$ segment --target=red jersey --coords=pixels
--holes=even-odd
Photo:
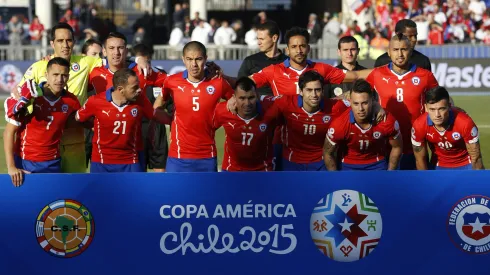
[[[223,125],[226,135],[224,147],[224,153],[222,169],[228,171],[273,171],[272,161],[273,157],[273,150],[272,141],[275,127],[277,123],[277,112],[267,106],[268,104],[259,104],[258,113],[255,117],[247,120],[242,118],[238,115],[235,115],[227,110],[226,102],[221,102],[216,108],[213,120],[213,126],[216,130]]]
[[[108,65],[104,65],[93,69],[89,76],[89,90],[94,90],[96,94],[105,92],[113,86],[113,77],[114,73],[109,69]],[[167,74],[158,70],[154,69],[152,74],[145,79],[143,74],[140,74],[137,66],[130,68],[137,73],[140,85],[139,84],[140,88],[144,91],[147,86],[157,86],[162,87],[163,83],[167,76]],[[145,96],[147,94],[143,93]]]
[[[212,118],[217,105],[221,99],[229,99],[233,94],[233,90],[226,80],[219,78],[209,80],[204,79],[197,83],[193,83],[187,79],[188,75],[187,70],[180,73],[168,76],[164,82],[163,97],[167,100],[169,95],[173,98],[175,109],[171,130],[169,157],[175,158],[192,159],[200,159],[216,157],[217,155],[214,137],[214,132]]]
[[[378,93],[381,106],[388,112],[392,114],[399,123],[403,141],[403,154],[413,154],[412,147],[410,141],[410,131],[413,123],[420,115],[424,113],[424,108],[423,103],[425,99],[425,92],[432,88],[439,85],[433,74],[429,71],[419,67],[412,65],[409,71],[403,75],[396,74],[392,69],[392,62],[387,65],[376,68],[372,71],[366,79]]]
[[[275,99],[274,104],[279,110],[286,123],[282,133],[283,145],[283,157],[291,162],[307,164],[323,160],[323,147],[329,124],[332,118],[341,114],[348,109],[349,105],[347,101],[331,99],[324,99],[320,105],[320,110],[314,113],[309,113],[303,109],[303,100],[301,95],[294,96],[286,96]],[[267,101],[271,97],[266,97]]]
[[[348,164],[369,164],[384,160],[386,152],[386,145],[389,140],[393,140],[398,138],[400,134],[398,122],[391,114],[387,113],[386,118],[383,122],[376,124],[374,118],[371,126],[367,129],[362,129],[356,122],[351,108],[332,122],[328,131],[327,138],[332,144],[339,144],[343,158],[341,162]]]
[[[324,77],[326,83],[338,84],[342,83],[345,77],[345,71],[324,63],[318,63],[307,60],[307,65],[303,70],[299,71],[291,67],[289,58],[281,63],[271,65],[256,73],[251,76],[257,87],[268,85],[270,86],[273,92],[274,96],[283,95],[294,95],[299,94],[298,80],[300,75],[307,71],[314,70]]]
[[[117,106],[112,100],[112,88],[105,93],[101,93],[94,96],[90,97],[83,107],[77,113],[77,120],[82,122],[94,117],[94,132],[92,154],[92,161],[104,164],[131,164],[138,163],[137,149],[137,141],[141,139],[141,131],[142,117],[144,116],[151,120],[153,116],[153,106],[146,97],[140,95],[136,102],[130,102],[122,106]]]
[[[478,129],[474,122],[466,113],[453,109],[449,113],[449,122],[450,126],[443,132],[439,132],[435,127],[427,112],[421,116],[414,122],[412,130],[411,141],[414,146],[423,146],[427,141],[432,153],[431,163],[436,166],[446,167],[450,168],[464,166],[471,163],[471,159],[466,148],[466,143],[473,144],[479,141]]]
[[[8,119],[8,121],[20,127],[16,136],[16,145],[15,150],[17,155],[26,160],[38,162],[53,160],[60,158],[60,146],[61,137],[67,121],[71,114],[80,109],[80,104],[76,96],[69,92],[63,91],[58,99],[54,101],[50,101],[43,96],[35,98],[33,102],[33,110],[32,114],[21,115],[18,120]]]

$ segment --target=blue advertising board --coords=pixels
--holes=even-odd
[[[490,175],[489,171],[417,172],[396,171],[363,173],[350,172],[214,173],[160,174],[156,173],[59,175],[47,174],[27,175],[24,186],[13,188],[8,175],[0,175],[0,218],[3,222],[0,228],[0,274],[50,274],[62,272],[73,274],[461,274],[480,273],[488,268],[490,245]]]

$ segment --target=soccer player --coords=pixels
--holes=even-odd
[[[81,104],[85,102],[88,96],[87,91],[89,74],[93,69],[102,65],[102,59],[89,56],[72,55],[75,42],[73,36],[73,30],[70,25],[63,23],[57,23],[51,30],[51,35],[50,40],[51,46],[54,50],[54,57],[60,57],[70,61],[70,77],[67,82],[68,90],[76,96]],[[73,124],[74,128],[66,128],[63,134],[61,149],[62,161],[62,171],[68,173],[83,173],[86,171],[85,160],[85,155],[84,132],[82,127],[77,124]],[[32,79],[37,83],[42,82],[45,75],[47,60],[42,60],[33,64],[26,72],[19,86],[20,86],[28,79]],[[143,59],[137,62],[141,65],[140,68],[147,68],[146,64]],[[32,112],[32,104],[28,109]]]
[[[117,71],[114,75],[112,88],[103,93],[90,97],[83,107],[76,113],[76,119],[82,123],[94,117],[94,132],[90,171],[92,173],[121,172],[142,172],[143,170],[139,162],[137,142],[141,134],[140,129],[143,116],[149,119],[156,119],[162,123],[169,123],[163,111],[157,109],[154,111],[153,107],[146,97],[141,95],[141,91],[138,78],[136,74],[132,69],[124,68]]]
[[[400,170],[415,170],[415,160],[410,141],[410,131],[413,123],[424,111],[422,104],[426,91],[438,85],[437,81],[431,72],[408,62],[411,54],[411,47],[408,38],[399,33],[391,38],[389,52],[392,62],[385,66],[373,69],[366,79],[377,92],[381,106],[388,112],[394,116],[399,123],[403,142],[403,154],[400,163]]]
[[[322,149],[329,124],[333,118],[341,114],[348,109],[349,103],[342,100],[324,98],[323,85],[324,79],[317,71],[308,71],[300,76],[298,83],[300,90],[300,94],[293,96],[281,96],[275,99],[273,105],[277,107],[285,120],[285,128],[283,132],[283,171],[326,171],[323,159],[323,153]]]
[[[341,60],[339,65],[335,67],[342,70],[351,71],[358,71],[366,69],[357,62],[357,58],[360,50],[358,45],[358,41],[354,37],[350,36],[343,36],[338,42],[338,54]],[[352,83],[343,83],[341,84],[327,84],[325,90],[330,98],[335,98],[333,97],[339,96],[345,92],[349,92],[352,86]]]
[[[335,153],[339,150],[342,157],[342,170],[396,170],[402,153],[402,142],[398,123],[392,115],[387,113],[384,121],[377,123],[375,121],[375,115],[373,111],[373,92],[371,87],[367,81],[359,79],[355,81],[350,92],[350,102],[351,108],[338,117],[333,120],[326,136],[324,146],[324,159],[326,167],[329,171],[340,170],[336,163]],[[391,150],[388,164],[385,158],[387,142],[391,145]]]
[[[237,82],[234,96],[237,102],[237,115],[229,112],[225,102],[219,103],[215,111],[213,119],[213,127],[216,129],[223,127],[226,134],[222,167],[222,171],[273,171],[273,166],[272,162],[273,154],[272,140],[275,127],[278,121],[277,113],[267,102],[261,104],[253,81],[247,77],[242,77]]]
[[[60,145],[61,137],[66,124],[70,121],[74,121],[73,115],[80,107],[78,100],[73,94],[64,89],[69,77],[70,64],[67,60],[58,57],[51,59],[48,63],[45,77],[47,81],[39,84],[43,95],[36,97],[36,83],[32,80],[25,81],[21,88],[21,94],[34,93],[33,102],[34,110],[29,114],[25,108],[11,117],[5,116],[8,122],[4,132],[4,147],[8,172],[15,186],[21,186],[23,179],[23,173],[57,173],[61,172]],[[9,100],[5,100],[7,106]]]
[[[395,34],[402,34],[408,38],[410,42],[411,53],[408,57],[409,63],[414,64],[419,67],[423,68],[431,72],[431,63],[429,58],[415,49],[417,42],[417,26],[415,22],[409,19],[402,19],[396,23],[395,28]],[[374,67],[380,67],[388,64],[392,62],[392,59],[388,52],[380,56],[379,56],[375,63]]]
[[[207,79],[204,67],[207,59],[205,46],[201,42],[193,41],[184,45],[182,58],[186,68],[184,72],[172,75],[165,79],[162,99],[167,100],[169,96],[173,99],[175,107],[174,119],[171,126],[171,141],[169,155],[166,168],[167,172],[208,172],[217,171],[217,155],[212,124],[212,117],[215,109],[220,99],[229,99],[233,94],[233,90],[226,80],[222,78]]]
[[[102,43],[97,40],[93,39],[88,39],[84,44],[81,51],[82,53],[82,55],[89,56],[98,57],[102,57]]]
[[[259,52],[246,57],[240,67],[238,74],[238,78],[251,75],[260,71],[270,65],[281,63],[288,58],[285,54],[278,49],[278,45],[280,36],[280,30],[278,24],[269,20],[257,27],[257,37]],[[270,84],[257,89],[258,95],[273,95]]]
[[[457,170],[466,170],[472,169],[477,170],[484,169],[482,157],[480,149],[478,129],[470,116],[458,109],[451,108],[449,95],[447,91],[444,87],[435,87],[427,92],[425,99],[425,108],[427,112],[416,119],[413,125],[411,139],[416,160],[418,170],[428,170],[427,157],[427,143],[432,153],[431,164],[438,170],[450,169]]]

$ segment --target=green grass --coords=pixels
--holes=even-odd
[[[490,168],[490,96],[454,96],[453,98],[457,106],[462,108],[468,112],[480,129],[480,142],[483,156],[484,164],[487,169]],[[216,132],[216,140],[218,152],[218,158],[219,168],[221,165],[223,155],[224,133],[222,128]],[[3,146],[0,149],[0,173],[6,173],[7,171],[5,161]],[[5,119],[0,119],[0,128],[3,130],[5,126]],[[0,107],[3,114],[3,99],[2,99]],[[3,135],[0,137],[3,142]]]

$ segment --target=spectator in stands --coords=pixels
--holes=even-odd
[[[234,45],[235,44],[239,44],[241,45],[245,44],[245,31],[243,27],[243,24],[241,20],[235,20],[232,24],[232,28],[236,34],[236,38],[232,41]]]
[[[439,26],[443,26],[446,24],[447,20],[446,14],[442,11],[442,7],[441,9],[438,5],[435,5],[434,8],[435,12],[436,12],[434,16],[434,20]]]
[[[172,16],[174,26],[180,27],[183,31],[184,23],[184,11],[180,3],[176,3],[174,7],[174,12]]]
[[[265,12],[266,11],[262,11],[260,12],[255,16],[253,20],[253,24],[258,26],[259,25],[265,23],[267,20],[267,16]]]
[[[172,33],[171,31],[169,42],[168,42],[170,46],[175,46],[182,45],[184,40],[184,34],[178,24],[176,24],[172,30]]]
[[[393,11],[390,16],[392,24],[391,22],[391,24],[392,26],[401,20],[406,18],[407,16],[407,15],[403,10],[401,5],[396,5],[395,7],[394,5]]]
[[[257,30],[256,26],[252,26],[252,27],[245,35],[245,42],[248,46],[250,48],[254,49],[258,48],[257,42],[258,44],[257,35]]]
[[[209,41],[209,37],[208,35],[210,30],[210,26],[204,21],[200,21],[199,25],[194,28],[192,32],[191,39],[192,41],[196,41],[200,42],[204,45],[207,45]],[[216,36],[218,32],[219,29],[218,29],[215,36],[215,42],[216,40]]]
[[[215,34],[214,39],[215,44],[219,46],[226,46],[231,45],[233,40],[235,40],[237,36],[234,30],[229,25],[227,21],[223,21],[220,28],[218,28]]]
[[[2,17],[0,14],[0,45],[3,44],[8,43],[8,36],[7,27],[4,23],[2,19]]]
[[[442,45],[444,44],[443,33],[443,28],[436,23],[432,23],[431,26],[431,30],[428,37],[427,44],[430,45]]]
[[[23,23],[19,20],[18,16],[14,15],[8,24],[8,28],[9,36],[8,36],[10,47],[10,52],[9,56],[14,60],[18,60],[22,59],[22,48],[21,50],[22,43]]]
[[[370,43],[370,46],[376,49],[381,50],[384,52],[386,52],[389,46],[389,40],[382,36],[382,34],[377,30],[375,30],[375,38],[372,39]]]
[[[184,13],[184,17],[187,16],[190,18],[190,11],[189,4],[187,2],[183,2],[182,5],[182,9]]]
[[[200,14],[197,10],[194,14],[194,19],[192,20],[192,24],[195,28],[196,27],[200,24],[201,21],[205,21],[204,20],[200,18]]]
[[[389,7],[386,3],[386,0],[381,0],[376,7],[375,11],[376,25],[380,27],[381,29],[385,29],[388,25],[390,21]]]
[[[321,38],[322,34],[322,30],[320,24],[317,19],[317,15],[313,13],[312,12],[309,16],[309,20],[307,25],[307,29],[310,35],[310,44],[317,44],[318,40]]]
[[[462,24],[458,24],[455,18],[451,16],[451,18],[445,32],[446,40],[449,40],[451,44],[452,43],[460,43],[464,41],[465,35],[464,31],[463,26]]]
[[[31,24],[29,29],[30,39],[32,45],[41,45],[43,34],[44,36],[44,25],[40,23],[38,16],[34,16],[34,17]]]
[[[375,36],[375,29],[372,27],[370,22],[366,22],[365,25],[365,31],[363,32],[363,36],[368,42],[369,43]]]
[[[325,36],[325,32],[327,32],[336,36],[340,35],[341,31],[341,25],[338,18],[337,14],[334,14],[331,19],[329,19],[323,30],[323,36]],[[325,41],[325,37],[323,37],[324,42]]]
[[[66,23],[68,23],[72,28],[74,32],[74,36],[75,40],[78,40],[80,36],[80,24],[79,20],[75,17],[74,17],[72,12],[71,10],[67,10],[64,15],[60,20],[59,22]]]
[[[151,49],[153,48],[154,23],[154,21],[152,17],[149,13],[150,12],[145,12],[143,16],[140,18],[136,20],[132,27],[134,32],[136,33],[136,32],[139,28],[143,28],[144,32],[143,37],[143,39],[141,43],[144,44]]]
[[[214,36],[216,32],[216,30],[220,27],[219,23],[215,18],[211,18],[209,22],[210,27],[211,27],[209,32],[208,34],[209,38],[208,39],[210,43],[214,43]]]
[[[139,44],[143,44],[145,33],[145,31],[143,27],[139,27],[133,37],[133,41],[132,44],[135,45]]]
[[[184,37],[187,38],[191,38],[194,28],[190,19],[189,16],[185,16],[184,19]]]
[[[478,29],[482,23],[483,15],[484,14],[486,10],[486,6],[484,1],[478,0],[471,0],[471,2],[468,7],[468,9],[471,13],[472,11],[475,27],[476,28]]]

